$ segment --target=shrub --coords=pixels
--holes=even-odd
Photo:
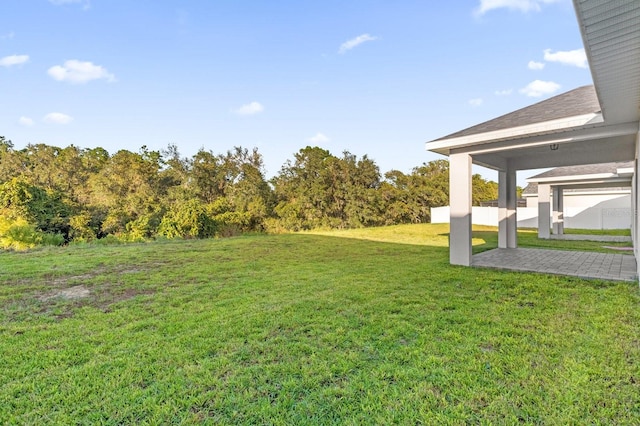
[[[29,223],[23,218],[9,218],[3,215],[0,219],[0,247],[4,249],[17,250],[26,250],[41,245],[62,245],[65,241],[64,237],[60,234],[45,233],[37,229],[35,225]]]
[[[168,238],[205,238],[214,236],[216,228],[215,223],[207,213],[205,205],[196,199],[191,199],[175,203],[162,219],[157,233]]]
[[[91,241],[96,238],[96,234],[94,230],[90,227],[91,217],[88,213],[82,213],[77,215],[70,217],[69,222],[70,226],[70,230],[69,235],[70,239],[74,241]]]

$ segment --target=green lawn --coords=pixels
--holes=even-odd
[[[114,246],[82,245],[20,253],[0,253],[0,423],[5,424],[433,424],[640,424],[640,301],[638,285],[448,266],[447,228],[439,225],[415,225],[317,235],[251,236],[219,240],[170,241]],[[479,250],[495,246],[495,231],[478,229],[474,241]]]
[[[448,249],[449,224],[419,224],[417,225],[402,225],[374,228],[339,230],[315,231],[308,232],[308,234],[360,239],[375,241],[408,244],[426,245],[434,247],[444,247]],[[631,247],[631,243],[621,243],[581,241],[545,240],[537,238],[537,229],[518,229],[518,246],[526,248],[538,248],[592,251],[621,254],[620,250],[613,250],[607,247]],[[473,252],[476,253],[496,248],[498,244],[497,227],[473,225]],[[575,230],[571,233],[602,235],[625,235],[630,233],[626,230],[613,230],[590,232],[592,230]]]

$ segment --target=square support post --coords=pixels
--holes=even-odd
[[[633,202],[631,220],[631,234],[633,241],[633,252],[638,260],[640,257],[640,215],[638,214],[640,211],[640,196],[638,193],[640,189],[640,131],[636,136],[636,157],[633,165],[632,194],[632,198]],[[640,262],[637,262],[637,273],[640,278]]]
[[[517,202],[516,179],[516,174],[515,170],[508,169],[504,171],[499,171],[499,188],[498,193],[499,223],[498,248],[517,248]]]
[[[472,160],[470,155],[466,153],[456,153],[450,155],[450,256],[450,263],[456,265],[470,266],[472,258]]]
[[[508,233],[507,244],[508,248],[517,248],[517,186],[516,171],[509,169],[507,176],[507,223]]]
[[[538,184],[538,237],[542,239],[550,239],[550,215],[551,211],[550,200],[550,184]]]
[[[553,195],[553,211],[552,230],[553,234],[558,235],[564,235],[563,205],[563,188],[555,185],[552,189]]]

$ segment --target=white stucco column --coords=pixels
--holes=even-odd
[[[472,176],[471,172],[472,160],[470,155],[465,153],[450,154],[450,243],[450,263],[456,265],[470,266],[472,258]]]
[[[550,237],[550,215],[551,211],[550,200],[550,184],[538,184],[538,238],[549,239]]]
[[[517,248],[517,202],[516,179],[516,174],[515,170],[508,169],[503,171],[499,171],[498,205],[499,213],[498,247],[501,248]]]
[[[558,235],[564,235],[563,205],[563,188],[555,185],[552,189],[553,195],[553,207],[552,230],[553,234]]]
[[[639,164],[640,160],[640,131],[636,137],[636,152],[634,166],[634,175],[632,179],[632,198],[633,202],[632,209],[632,226],[631,226],[634,251],[635,256],[637,261],[640,257],[640,218],[638,214],[640,211],[640,194],[638,193],[640,190],[640,168]],[[640,262],[637,262],[637,276],[640,277]]]
[[[508,233],[507,244],[508,248],[517,248],[517,178],[515,170],[509,169],[507,176],[507,223]]]
[[[507,248],[508,244],[507,208],[507,171],[501,171],[498,172],[498,248]]]
[[[634,249],[634,256],[638,257],[637,241],[638,235],[638,214],[637,214],[639,205],[638,196],[638,158],[634,162],[634,174],[632,178],[631,193],[631,234],[632,242]],[[639,141],[635,144],[638,145]],[[636,145],[636,151],[638,148]]]

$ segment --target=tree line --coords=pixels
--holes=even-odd
[[[316,228],[345,228],[429,222],[431,207],[447,205],[449,201],[449,174],[447,160],[436,160],[414,168],[409,175],[394,169],[381,176],[378,166],[366,155],[360,158],[346,151],[339,157],[320,147],[305,147],[293,155],[273,178],[266,179],[261,153],[238,146],[220,155],[203,148],[190,158],[181,157],[176,145],[169,145],[165,150],[155,151],[143,147],[137,152],[121,150],[112,155],[102,148],[83,149],[72,145],[64,148],[41,144],[29,144],[23,149],[15,149],[12,142],[0,136],[0,248],[21,248],[44,244],[62,244],[81,241],[136,241],[154,238],[202,238],[228,236],[249,232],[271,232],[306,230]],[[473,203],[497,198],[497,183],[473,175]]]

